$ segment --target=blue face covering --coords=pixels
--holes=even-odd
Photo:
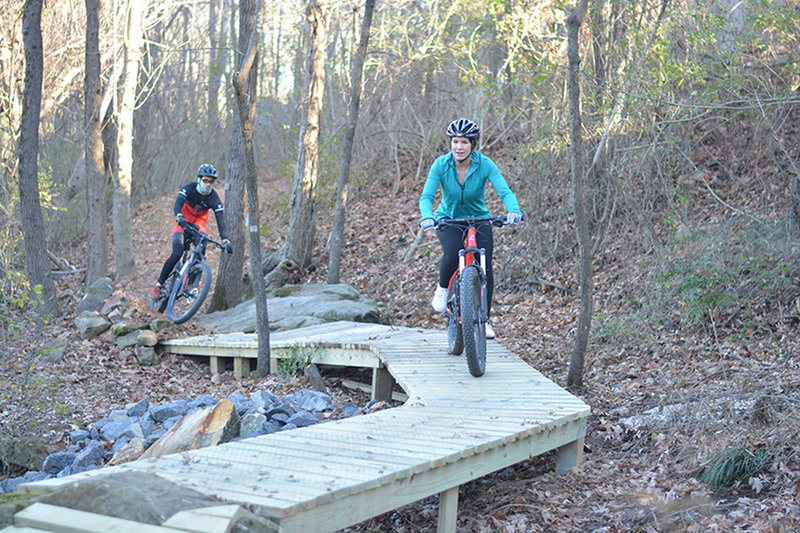
[[[202,177],[198,177],[198,181],[197,190],[200,194],[205,195],[209,194],[213,188],[213,184],[204,182]]]

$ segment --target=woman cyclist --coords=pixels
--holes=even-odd
[[[203,164],[198,168],[197,181],[185,184],[179,191],[173,209],[175,216],[172,238],[172,254],[165,262],[156,283],[150,292],[150,296],[156,300],[160,297],[164,288],[163,284],[183,254],[185,240],[187,236],[184,232],[184,228],[189,224],[198,224],[200,233],[207,233],[208,211],[213,208],[220,237],[227,253],[232,253],[233,248],[226,235],[223,206],[219,196],[213,189],[213,185],[218,176],[215,167],[209,164]],[[196,234],[190,234],[196,238]]]
[[[490,158],[475,150],[480,133],[478,126],[471,120],[461,118],[450,123],[446,132],[450,140],[450,152],[438,157],[432,164],[419,201],[421,216],[420,226],[425,230],[435,228],[435,220],[446,218],[486,217],[491,216],[485,202],[486,181],[490,181],[507,210],[507,223],[518,224],[523,218],[518,202],[496,165]],[[460,227],[449,226],[438,229],[437,234],[443,250],[439,268],[439,282],[430,305],[438,312],[444,312],[447,303],[449,280],[458,267],[458,251],[463,247],[464,235]],[[487,319],[490,315],[494,282],[492,267],[493,233],[491,223],[485,222],[476,225],[478,246],[486,250],[487,290]],[[439,187],[442,191],[441,201],[434,214],[433,203]],[[486,338],[495,338],[495,333],[488,320],[486,326]]]

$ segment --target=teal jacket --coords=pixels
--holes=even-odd
[[[474,150],[471,154],[471,163],[463,185],[459,183],[452,152],[438,157],[432,165],[419,202],[419,206],[422,218],[449,218],[482,217],[491,216],[485,202],[486,181],[490,181],[508,211],[521,213],[518,202],[496,165],[490,158]],[[439,186],[442,190],[442,199],[434,216],[433,203]]]

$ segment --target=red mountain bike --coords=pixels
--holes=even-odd
[[[477,247],[476,224],[489,221],[494,226],[500,227],[507,224],[505,215],[498,217],[471,217],[460,219],[441,219],[435,222],[437,227],[457,226],[463,229],[465,236],[464,249],[459,250],[459,267],[450,280],[448,289],[448,303],[443,315],[447,318],[449,353],[456,355],[465,354],[470,373],[477,378],[485,373],[486,355],[486,344],[485,327],[487,320],[486,262],[485,249]]]

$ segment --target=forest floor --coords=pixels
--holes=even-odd
[[[800,531],[800,433],[797,418],[800,402],[800,363],[794,350],[798,337],[798,311],[774,310],[760,318],[769,326],[733,337],[719,328],[689,331],[651,324],[641,330],[622,313],[622,293],[642,282],[642,259],[609,253],[595,271],[595,326],[587,355],[583,389],[572,391],[591,407],[584,463],[567,474],[554,474],[554,454],[537,457],[460,487],[458,532],[599,531],[748,531],[781,532]],[[41,402],[22,396],[0,403],[1,416],[37,416],[49,451],[64,450],[70,429],[90,423],[144,396],[154,403],[208,392],[216,397],[268,388],[280,394],[309,385],[303,376],[282,381],[276,377],[212,380],[206,362],[162,354],[157,367],[139,368],[132,353],[122,352],[103,340],[77,341],[72,323],[74,309],[82,294],[81,275],[64,275],[57,279],[63,317],[41,330],[6,333],[6,360],[28,361],[32,346],[59,338],[71,339],[62,362],[51,365],[34,359],[29,373],[48,386],[46,416],[32,412]],[[410,262],[400,262],[416,234],[416,191],[393,191],[375,183],[352,197],[341,280],[377,302],[391,324],[444,329],[442,319],[428,307],[437,274],[438,244],[433,235],[426,235]],[[560,270],[543,273],[548,285],[510,283],[505,266],[522,240],[525,225],[495,233],[497,285],[492,319],[500,343],[563,387],[571,358],[579,304],[571,260]],[[135,208],[133,224],[138,273],[116,283],[119,289],[144,300],[168,252],[172,197],[164,197]],[[754,457],[769,456],[765,469],[719,491],[697,479],[715,453],[733,446],[745,448]],[[431,532],[436,530],[437,500],[434,496],[347,529],[353,532]],[[265,238],[277,247],[285,219],[286,191],[274,186],[263,187],[261,221],[269,220]],[[328,261],[321,247],[330,227],[319,222],[315,268],[302,282],[325,283]],[[82,246],[78,243],[59,252],[74,265],[83,265]],[[201,333],[192,323],[171,329],[175,336]],[[337,396],[358,395],[336,386]]]

